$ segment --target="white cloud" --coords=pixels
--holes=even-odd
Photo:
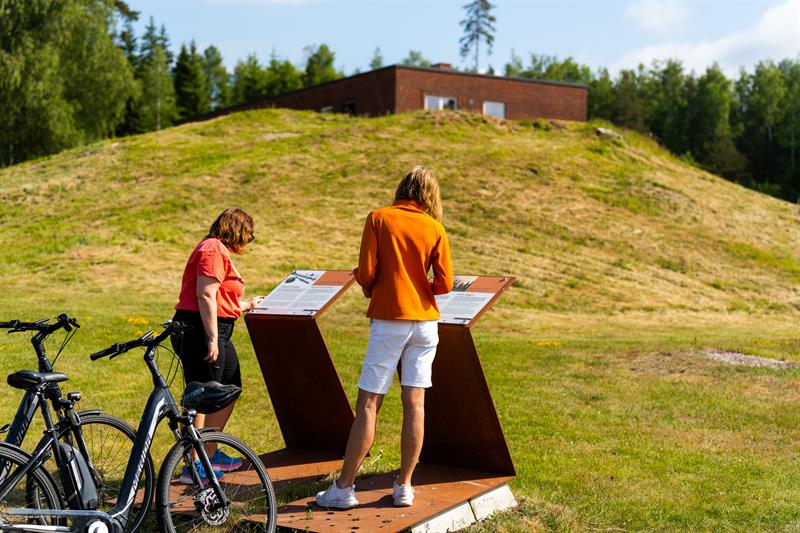
[[[677,59],[682,61],[686,70],[693,70],[700,73],[713,63],[717,61],[729,77],[737,75],[740,67],[751,68],[759,61],[768,59],[777,60],[788,58],[797,58],[800,53],[800,0],[787,0],[766,10],[754,26],[746,30],[712,41],[691,43],[671,41],[645,47],[628,54],[612,65],[610,70],[615,73],[624,68],[634,68],[641,63],[648,66],[655,60]]]
[[[650,32],[654,31],[663,34],[667,34],[680,27],[689,19],[690,11],[686,3],[667,0],[635,0],[626,6],[625,16],[636,24],[643,30]]]

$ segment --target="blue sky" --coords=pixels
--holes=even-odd
[[[678,58],[691,70],[700,71],[716,60],[732,76],[742,67],[751,67],[760,59],[800,58],[800,0],[766,1],[707,0],[703,1],[651,0],[623,1],[597,1],[496,0],[496,36],[493,55],[482,58],[482,67],[491,64],[500,72],[514,50],[526,60],[531,52],[574,58],[595,68],[606,65],[613,72],[642,63],[650,64],[653,59]],[[212,43],[219,47],[229,68],[252,51],[264,62],[272,52],[299,65],[304,63],[304,47],[326,42],[336,54],[336,66],[349,74],[356,69],[366,70],[376,47],[381,49],[385,64],[399,63],[411,49],[420,50],[427,59],[465,66],[458,53],[464,0],[453,1],[339,0],[128,0],[129,5],[142,13],[137,28],[139,35],[150,16],[166,26],[174,49],[194,38],[201,49]]]

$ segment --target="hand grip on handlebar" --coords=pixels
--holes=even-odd
[[[99,351],[94,353],[90,355],[90,360],[94,361],[101,358],[117,353],[121,347],[119,344],[115,344],[110,347],[104,350]]]

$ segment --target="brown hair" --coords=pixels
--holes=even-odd
[[[245,212],[238,208],[228,208],[220,214],[210,227],[208,234],[205,238],[217,238],[229,249],[236,253],[240,253],[246,244],[250,242],[250,235],[253,231],[254,227],[253,219]]]
[[[442,220],[442,211],[440,189],[438,182],[431,170],[423,166],[414,166],[409,170],[396,189],[395,200],[412,200],[418,203],[426,213],[438,221]]]

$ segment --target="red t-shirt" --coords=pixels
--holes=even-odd
[[[237,270],[232,261],[230,252],[218,238],[209,238],[200,242],[190,256],[184,270],[179,301],[175,308],[179,310],[199,311],[198,299],[196,292],[198,276],[207,276],[215,278],[221,283],[217,295],[217,317],[238,318],[241,314],[239,301],[244,293],[244,281]]]

